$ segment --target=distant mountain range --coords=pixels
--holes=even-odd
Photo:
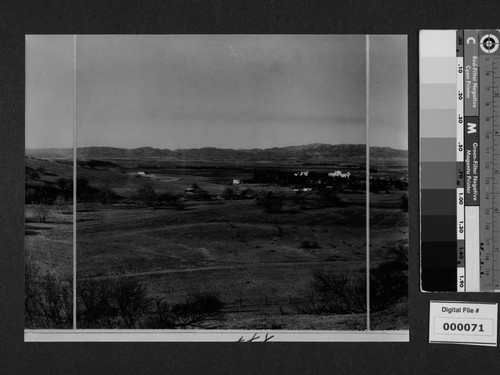
[[[365,158],[367,147],[363,144],[339,144],[335,145],[315,143],[306,145],[269,148],[265,149],[227,149],[211,147],[188,149],[178,149],[174,150],[145,147],[130,149],[110,147],[83,147],[77,149],[77,157],[84,160],[97,159],[140,159],[145,158],[179,160],[249,160],[253,161],[262,160],[307,159],[329,159],[333,158],[352,159],[360,160]],[[72,158],[73,149],[46,148],[48,149],[26,149],[26,156],[38,158]],[[385,159],[407,159],[409,151],[383,147],[370,147],[370,158]]]

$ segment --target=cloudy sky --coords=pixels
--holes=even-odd
[[[365,37],[360,35],[195,35],[132,36],[78,36],[76,47],[76,110],[78,146],[153,147],[174,149],[196,147],[261,148],[316,143],[365,143],[366,68],[365,61]],[[71,147],[73,135],[73,36],[28,36],[26,42],[26,148]],[[379,36],[372,38],[370,73],[370,126],[372,144],[406,149],[407,86],[406,81],[406,37]]]

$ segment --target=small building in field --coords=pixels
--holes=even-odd
[[[191,187],[187,188],[185,188],[185,193],[194,193],[195,191],[195,189]]]
[[[241,180],[237,179],[233,179],[232,185],[239,185],[241,184]]]
[[[137,175],[143,175],[147,174],[143,171],[139,171],[138,173],[137,171]]]

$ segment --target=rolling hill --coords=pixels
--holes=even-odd
[[[364,144],[341,144],[335,145],[315,143],[313,144],[262,149],[228,149],[211,147],[173,150],[145,147],[130,149],[110,147],[86,147],[78,148],[77,152],[78,158],[82,160],[97,159],[121,159],[125,158],[136,159],[150,158],[155,159],[186,160],[272,160],[295,159],[323,159],[336,158],[355,159],[359,160],[364,158],[366,154],[366,148]],[[26,156],[30,157],[51,159],[64,158],[72,159],[73,149],[68,148],[64,149],[51,148],[47,149],[26,149]],[[387,147],[370,147],[370,157],[376,159],[407,159],[408,155],[407,150],[400,150]]]

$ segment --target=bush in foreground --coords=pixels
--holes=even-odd
[[[215,324],[219,324],[225,320],[225,315],[222,311],[224,304],[217,293],[212,292],[198,293],[190,296],[185,302],[170,305],[164,300],[156,300],[156,312],[153,316],[149,318],[146,324],[148,328],[161,328],[165,329],[182,328],[206,328],[211,325]]]
[[[48,272],[42,273],[39,267],[26,255],[25,260],[25,327],[35,329],[51,328],[60,329],[71,328],[73,324],[73,316],[72,283],[68,280],[64,280],[53,273]]]
[[[333,313],[337,314],[358,313],[366,313],[366,277],[365,273],[348,275],[344,274],[336,274],[322,270],[314,273],[313,292],[317,294],[317,298],[311,298],[310,302],[298,310],[303,313],[326,314]],[[372,312],[384,311],[394,306],[408,296],[408,279],[407,274],[408,262],[406,249],[402,246],[396,246],[389,250],[388,260],[370,269],[370,307]]]
[[[136,280],[104,280],[83,280],[79,282],[77,287],[78,303],[78,328],[125,328],[129,329],[138,328],[166,329],[204,327],[222,322],[226,318],[222,310],[224,304],[216,293],[198,293],[191,296],[183,303],[170,304],[164,299],[153,299],[148,296],[144,287]]]
[[[122,280],[118,281],[108,280],[84,280],[78,282],[77,288],[78,306],[78,328],[136,328],[140,326],[140,322],[148,311],[150,303],[143,286],[138,282],[134,280]]]

